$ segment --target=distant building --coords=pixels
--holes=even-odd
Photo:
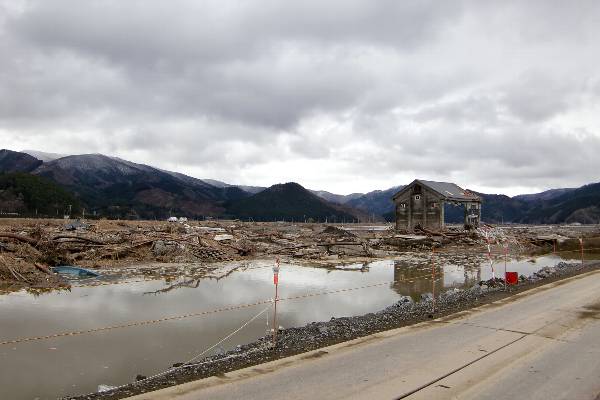
[[[444,217],[444,203],[464,206],[464,221],[465,227],[478,227],[481,219],[481,201],[480,197],[461,188],[454,183],[427,181],[417,179],[395,194],[392,198],[395,204],[396,229],[404,229],[411,230],[418,226],[429,229],[441,230],[445,228]]]

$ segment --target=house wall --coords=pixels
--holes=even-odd
[[[477,202],[471,202],[465,204],[465,218],[464,222],[465,226],[478,227],[480,223],[481,219],[481,203]]]
[[[406,229],[411,230],[418,225],[425,228],[438,230],[444,228],[444,215],[443,198],[436,193],[421,185],[419,191],[415,186],[417,185],[411,185],[401,196],[395,199],[396,213],[396,229]]]

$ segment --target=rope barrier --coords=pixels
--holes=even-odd
[[[64,337],[80,335],[138,326],[143,326],[170,321],[202,316],[247,308],[263,304],[274,303],[273,299],[261,300],[251,303],[236,305],[210,310],[149,320],[132,322],[118,325],[59,333],[35,337],[21,338],[2,341],[0,345],[15,344]],[[157,378],[184,368],[195,367],[211,362],[211,360],[195,364],[190,364],[217,347],[232,337],[270,309],[269,305],[220,340],[177,367],[173,367],[143,379],[111,388],[113,390],[123,388],[132,384],[136,385]],[[412,283],[419,279],[427,280],[432,279],[432,286],[436,280],[434,272],[433,276],[429,274],[349,288],[344,288],[279,298],[278,301],[290,301],[326,295],[343,293],[402,282]],[[154,281],[160,279],[144,279],[129,281],[99,283],[91,286],[100,286],[116,284],[125,284]],[[243,271],[258,269],[271,268],[267,265],[263,266],[241,268],[238,270]],[[493,271],[492,251],[488,240],[488,258]],[[220,359],[219,361],[247,355],[248,353],[242,354],[233,354]],[[263,350],[261,347],[250,351],[255,352]],[[584,249],[582,244],[581,250],[582,262]],[[586,252],[594,249],[585,249]]]
[[[29,337],[0,341],[0,346],[5,345],[52,339],[57,338],[87,334],[132,327],[148,325],[170,321],[185,319],[195,317],[199,317],[222,312],[231,311],[247,308],[271,302],[273,300],[261,300],[256,302],[219,308],[217,309],[166,317],[157,319],[138,321],[117,325],[95,328],[65,332],[34,337]],[[323,292],[311,293],[283,298],[278,299],[281,301],[286,301],[314,297],[331,294],[343,293],[351,291],[377,287],[402,282],[413,282],[417,279],[427,280],[432,279],[431,275],[427,274],[410,278],[390,281],[350,288],[337,289]],[[111,284],[132,283],[152,281],[156,279],[144,279],[140,280],[117,282],[106,282],[107,285]],[[253,267],[243,268],[239,271],[254,269],[272,268],[269,265]],[[98,284],[99,287],[105,284]],[[76,286],[80,288],[86,286]]]
[[[243,329],[267,311],[270,307],[270,305],[248,320],[239,327],[224,337],[216,343],[177,367],[173,367],[148,377],[135,381],[135,382],[113,387],[109,390],[116,390],[130,385],[131,384],[136,385],[165,375],[187,367],[194,366],[194,367],[211,362],[207,361],[202,363],[190,365],[190,363],[217,347]],[[231,355],[223,358],[222,360],[233,358],[240,355]],[[254,350],[253,352],[263,350],[259,348]],[[87,395],[96,394],[94,393],[90,393]]]
[[[117,329],[148,325],[170,321],[178,320],[209,315],[228,311],[232,311],[270,303],[273,301],[270,299],[266,300],[261,300],[251,303],[236,305],[210,310],[149,320],[138,321],[117,325],[58,333],[34,337],[30,337],[1,341],[0,346],[5,345],[52,339],[57,338],[102,332]],[[350,288],[346,288],[287,297],[277,299],[280,301],[286,301],[325,295],[341,293],[386,285],[399,282],[413,282],[417,279],[431,279],[430,275],[423,275],[405,279],[382,282],[373,284]]]
[[[236,310],[250,307],[258,305],[270,303],[272,300],[263,300],[252,303],[227,307],[206,311],[175,316],[166,317],[158,319],[139,321],[118,325],[66,332],[35,337],[21,338],[12,340],[8,340],[0,342],[0,345],[16,344],[19,343],[57,338],[71,336],[101,332],[117,329],[148,325],[158,323],[169,321],[179,320],[188,318],[208,315],[228,311]]]

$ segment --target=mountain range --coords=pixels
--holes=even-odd
[[[330,202],[307,190],[297,183],[291,182],[272,186],[253,195],[233,203],[228,209],[228,213],[235,217],[243,219],[251,219],[259,221],[276,221],[281,220],[294,221],[322,221],[341,222],[367,219],[364,213],[346,206]],[[303,214],[298,214],[301,209]]]
[[[0,149],[0,210],[18,209],[21,214],[30,215],[35,211],[51,215],[63,208],[62,204],[67,202],[73,206],[87,209],[87,215],[112,218],[127,218],[162,219],[171,215],[184,215],[192,218],[213,217],[265,220],[312,220],[316,221],[393,220],[394,207],[391,198],[402,186],[364,193],[341,195],[322,190],[308,190],[296,183],[279,184],[269,187],[235,185],[212,179],[201,179],[100,154],[66,155],[27,150],[20,152]],[[561,223],[565,222],[600,223],[600,182],[577,188],[554,189],[539,193],[514,196],[478,193],[483,198],[482,219],[487,222],[546,223]],[[462,209],[446,205],[446,222],[462,222]],[[40,188],[33,191],[36,195],[32,196],[32,187]]]

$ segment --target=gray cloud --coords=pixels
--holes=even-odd
[[[583,184],[597,179],[600,126],[600,76],[596,69],[600,56],[596,50],[600,6],[594,1],[565,2],[393,1],[344,0],[324,2],[127,1],[0,1],[0,140],[13,149],[32,148],[63,153],[102,152],[196,175],[234,182],[265,185],[293,179],[311,187],[344,192],[362,191],[405,183],[415,177],[456,180],[470,187],[512,192]]]

